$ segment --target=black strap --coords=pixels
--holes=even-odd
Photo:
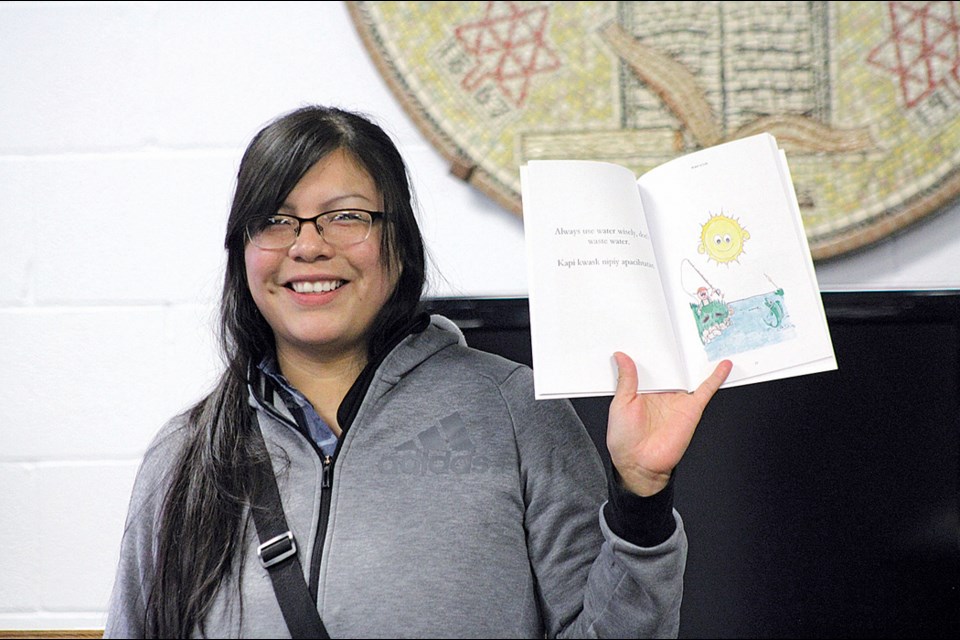
[[[257,475],[250,501],[255,525],[261,544],[258,550],[259,560],[269,573],[284,619],[293,638],[330,638],[319,614],[315,603],[309,592],[297,551],[296,541],[286,521],[275,476],[255,412],[251,411],[252,433],[256,445],[262,448],[256,468]]]

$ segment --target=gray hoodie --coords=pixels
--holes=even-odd
[[[530,368],[468,347],[452,322],[436,316],[426,331],[408,336],[381,363],[335,460],[328,517],[319,570],[318,609],[331,637],[479,637],[676,637],[687,543],[679,514],[673,536],[655,547],[641,548],[615,536],[607,525],[602,509],[607,483],[597,451],[569,401],[534,401]],[[155,524],[172,461],[183,440],[183,423],[176,419],[163,428],[144,456],[133,493],[104,637],[143,637],[144,600],[153,574]],[[309,575],[320,516],[322,461],[310,443],[289,421],[280,420],[254,401],[277,477],[287,521],[298,543],[302,567]],[[239,576],[222,585],[204,626],[210,637],[289,637],[269,576],[256,557],[258,542],[253,525],[246,527],[245,556]]]

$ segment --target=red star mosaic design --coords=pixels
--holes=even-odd
[[[466,91],[474,91],[486,80],[492,81],[499,89],[507,100],[517,107],[522,106],[528,95],[532,78],[537,75],[551,72],[560,67],[560,59],[545,41],[546,26],[549,15],[548,7],[541,5],[531,6],[527,3],[490,1],[486,3],[485,12],[481,19],[458,26],[455,30],[455,36],[475,62],[460,82]]]
[[[897,80],[907,108],[913,108],[939,87],[946,87],[956,94],[960,81],[958,70],[960,66],[960,25],[957,21],[957,2],[888,2],[887,6],[891,27],[890,37],[870,52],[867,59],[869,63],[892,73]]]

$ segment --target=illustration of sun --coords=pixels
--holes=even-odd
[[[721,214],[717,214],[711,217],[701,228],[701,234],[698,252],[705,253],[720,265],[736,261],[743,252],[744,243],[750,238],[749,232],[740,225],[739,221]]]

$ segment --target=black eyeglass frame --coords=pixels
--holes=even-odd
[[[371,220],[364,238],[355,242],[345,245],[337,243],[330,243],[334,246],[353,246],[361,243],[368,239],[373,223],[387,215],[382,211],[376,211],[355,207],[350,207],[326,211],[312,217],[305,218],[286,213],[277,213],[262,219],[249,222],[245,227],[246,234],[251,243],[261,249],[268,250],[283,250],[288,249],[296,243],[304,224],[312,223],[320,236],[329,243],[318,220],[331,214],[353,212],[364,213],[370,216]],[[258,226],[264,221],[277,217],[283,217],[298,221],[293,243],[282,247],[263,248],[253,239],[266,227]],[[256,228],[253,232],[250,227]]]

